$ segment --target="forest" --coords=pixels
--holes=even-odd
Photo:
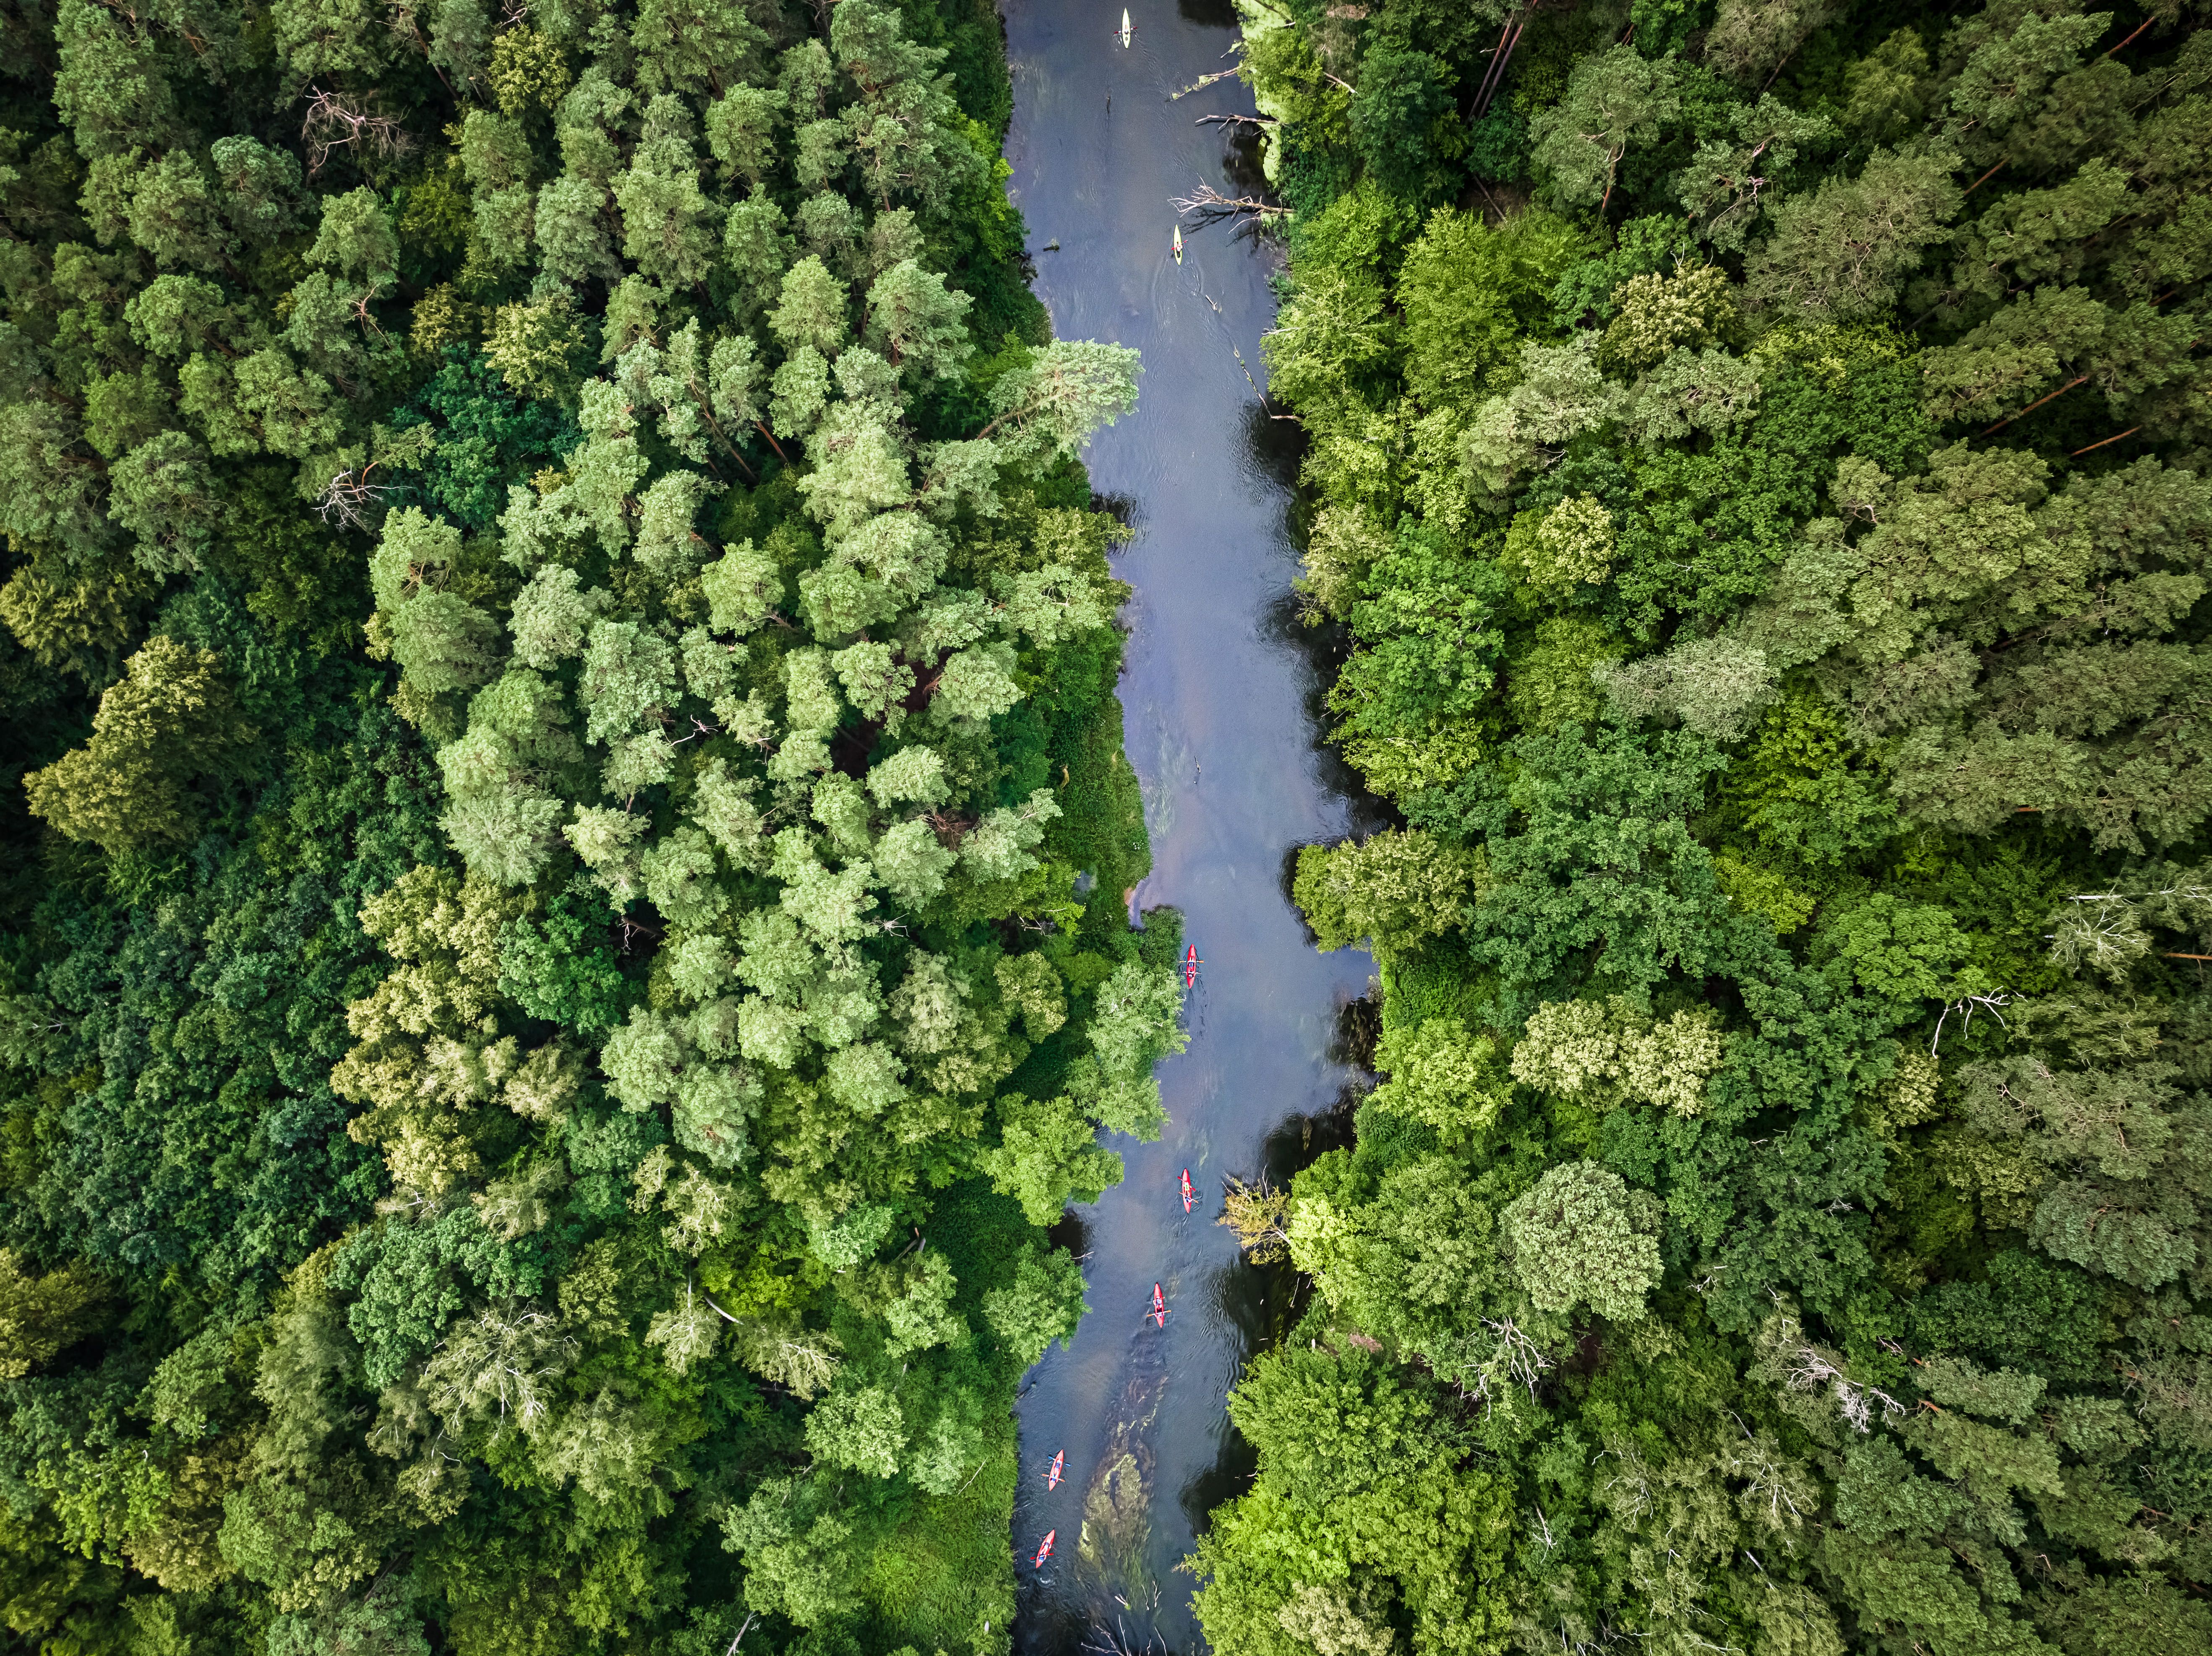
[[[1012,102],[999,18],[987,0],[23,0],[0,13],[0,1612],[14,1648],[58,1656],[498,1656],[1007,1651],[1016,1383],[1083,1311],[1080,1270],[1045,1228],[1121,1174],[1097,1131],[1158,1131],[1153,1060],[1180,1045],[1176,915],[1126,916],[1149,855],[1135,781],[1121,750],[1118,521],[1095,508],[1079,447],[1136,403],[1134,352],[1050,337],[999,156]]]
[[[1923,7],[1881,0],[1239,1],[1270,182],[1248,209],[1287,252],[1268,389],[1303,423],[1305,618],[1340,639],[1330,738],[1396,816],[1371,837],[1299,852],[1293,889],[1321,948],[1372,947],[1382,986],[1375,1071],[1352,1146],[1324,1154],[1285,1187],[1238,1190],[1226,1214],[1257,1259],[1288,1259],[1313,1284],[1304,1321],[1245,1374],[1229,1405],[1261,1468],[1200,1542],[1200,1617],[1224,1656],[1602,1651],[2064,1656],[2212,1650],[2212,375],[2203,351],[2212,246],[2212,36],[2179,1],[2091,12],[2065,0]]]

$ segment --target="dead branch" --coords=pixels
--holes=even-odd
[[[2140,431],[2142,428],[2138,426],[2130,428],[2112,436],[2070,452],[2069,458],[2074,458],[2118,441]]]
[[[1279,125],[1279,122],[1273,118],[1240,114],[1216,114],[1197,118],[1194,124],[1200,126],[1211,124],[1244,124],[1263,128],[1273,128]]]
[[[2083,374],[2070,380],[2062,386],[2014,413],[1992,424],[1982,434],[1986,437],[2069,391],[2088,381],[2090,375]]]
[[[1290,1241],[1285,1227],[1289,1194],[1273,1188],[1264,1174],[1252,1184],[1233,1178],[1224,1180],[1224,1209],[1215,1223],[1231,1229],[1253,1264],[1265,1265],[1290,1257]]]
[[[1478,119],[1487,113],[1491,104],[1502,85],[1504,73],[1527,27],[1528,19],[1525,15],[1516,19],[1509,16],[1506,33],[1501,38],[1500,46],[1493,52],[1492,63],[1476,100],[1474,114]]]
[[[2131,44],[2159,20],[2154,11],[2153,15],[2148,18],[2129,35],[2102,55],[2106,58],[2112,57]]]
[[[356,469],[340,471],[331,479],[314,507],[325,524],[335,523],[343,529],[368,530],[370,526],[369,516],[381,503],[389,486],[370,482],[370,474],[376,469],[374,461]]]
[[[1192,83],[1171,94],[1168,101],[1174,101],[1236,75],[1237,71],[1232,69],[1203,76]]]
[[[1262,218],[1289,215],[1291,209],[1251,197],[1226,197],[1210,185],[1200,184],[1189,194],[1170,199],[1180,215],[1194,216],[1204,224],[1242,217]]]
[[[371,97],[348,94],[334,94],[310,87],[307,109],[302,123],[301,138],[309,155],[309,176],[314,176],[336,149],[354,149],[357,158],[398,156],[412,149],[413,140],[396,118],[374,112]]]

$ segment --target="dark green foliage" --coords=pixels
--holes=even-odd
[[[511,923],[501,938],[501,989],[530,1016],[548,1020],[586,1037],[599,1035],[620,1022],[630,999],[629,986],[611,943],[611,913],[597,891],[570,889],[555,895],[542,918],[521,917]]]
[[[447,346],[445,363],[419,393],[392,418],[395,432],[428,426],[436,446],[417,469],[423,499],[471,530],[488,529],[507,504],[507,488],[565,454],[580,437],[573,420],[547,403],[526,401],[514,396],[479,353]]]
[[[47,1060],[51,1074],[75,1081],[40,1087],[15,1128],[36,1159],[18,1172],[17,1222],[43,1246],[118,1266],[179,1270],[217,1299],[253,1293],[362,1213],[380,1184],[373,1162],[343,1137],[344,1107],[331,1094],[327,1071],[347,1046],[343,1006],[374,954],[354,916],[358,904],[434,845],[426,778],[397,720],[374,706],[332,710],[343,720],[291,756],[289,773],[240,821],[240,844],[212,834],[168,881],[159,907],[58,892],[43,909],[53,954],[39,983],[69,1034]]]
[[[1454,101],[1448,69],[1426,52],[1381,43],[1363,53],[1359,88],[1352,97],[1349,115],[1355,146],[1368,173],[1393,194],[1421,202],[1442,192],[1450,178],[1443,169],[1459,144],[1447,121]]]

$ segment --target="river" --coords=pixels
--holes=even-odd
[[[1121,695],[1127,753],[1142,784],[1155,865],[1133,906],[1174,905],[1205,962],[1186,1010],[1190,1048],[1159,1068],[1170,1124],[1157,1143],[1110,1139],[1127,1166],[1124,1183],[1071,1216],[1059,1234],[1084,1255],[1091,1308],[1068,1350],[1054,1349],[1030,1375],[1019,1405],[1022,1477],[1012,1529],[1022,1589],[1015,1640],[1024,1656],[1058,1656],[1081,1647],[1196,1651],[1203,1643],[1188,1605],[1194,1581],[1176,1569],[1212,1507],[1247,1486],[1252,1457],[1229,1425],[1224,1401],[1246,1362],[1283,1327],[1295,1278],[1243,1264],[1231,1234],[1216,1225],[1224,1176],[1285,1175],[1344,1129],[1334,1107],[1358,1080],[1338,1038],[1344,1009],[1369,987],[1368,956],[1314,952],[1287,895],[1289,859],[1299,844],[1340,837],[1356,825],[1356,782],[1316,739],[1322,640],[1298,624],[1290,591],[1298,561],[1289,538],[1297,428],[1267,416],[1259,339],[1273,318],[1273,251],[1225,226],[1186,227],[1183,264],[1172,258],[1173,197],[1202,181],[1234,194],[1256,185],[1248,153],[1198,116],[1253,111],[1249,90],[1232,77],[1171,102],[1170,94],[1231,65],[1238,29],[1228,0],[1132,0],[1133,45],[1118,41],[1121,6],[1099,0],[1003,0],[1017,106],[1005,154],[1056,333],[1137,347],[1146,365],[1138,411],[1096,439],[1086,455],[1094,486],[1136,529],[1116,567],[1134,589]],[[1164,1330],[1146,1319],[1156,1281],[1170,1308]],[[1186,1167],[1200,1197],[1188,1217],[1176,1192]],[[1048,1494],[1045,1469],[1064,1450],[1066,1479]],[[1048,1530],[1058,1538],[1042,1571],[1030,1563]]]

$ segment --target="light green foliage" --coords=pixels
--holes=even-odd
[[[1726,337],[1732,331],[1735,307],[1723,272],[1711,265],[1686,267],[1671,278],[1649,274],[1632,277],[1613,294],[1614,314],[1600,343],[1601,359],[1637,371],[1651,369],[1676,350],[1694,350]]]
[[[1644,1315],[1645,1297],[1660,1277],[1658,1203],[1647,1192],[1630,1189],[1617,1174],[1591,1162],[1554,1165],[1531,1190],[1503,1210],[1500,1225],[1516,1277],[1541,1313],[1569,1313],[1581,1307],[1613,1321],[1632,1321]]]
[[[1722,0],[1706,44],[1707,60],[1717,73],[1742,83],[1760,83],[1833,15],[1835,9],[1827,0]]]
[[[1208,1641],[1233,1652],[1651,1647],[1769,1653],[2195,1650],[2212,1635],[2188,1465],[2212,1440],[2203,1344],[2206,898],[2200,625],[2208,535],[2199,289],[2207,271],[2206,36],[2189,20],[2004,5],[1917,21],[1821,0],[1640,1],[1613,17],[1391,6],[1246,16],[1269,179],[1292,211],[1268,395],[1304,426],[1305,615],[1349,634],[1323,702],[1345,756],[1436,857],[1469,859],[1448,901],[1366,919],[1349,848],[1302,850],[1294,889],[1324,948],[1372,938],[1384,995],[1354,1139],[1274,1188],[1232,1189],[1229,1217],[1256,1262],[1289,1258],[1317,1292],[1231,1404],[1261,1459],[1254,1494],[1217,1512],[1197,1559]],[[1434,1629],[1396,1570],[1422,1553],[1413,1521],[1343,1544],[1358,1497],[1309,1483],[1322,1393],[1274,1411],[1284,1369],[1322,1363],[1449,1386],[1476,1465],[1513,1485],[1509,1562],[1451,1571],[1457,1605],[1502,1584],[1496,1634]],[[1353,1406],[1364,1465],[1404,1414],[1389,1391]],[[1462,128],[1419,128],[1455,78]]]
[[[1878,150],[1856,178],[1829,179],[1810,196],[1796,195],[1774,211],[1772,231],[1747,258],[1747,302],[1817,319],[1850,323],[1874,317],[1894,301],[1905,276],[1917,264],[1926,247],[1949,239],[1948,222],[1960,209],[1960,191],[1950,179],[1956,157],[1941,151],[1917,155]]]
[[[1704,1108],[1705,1084],[1721,1065],[1725,1046],[1712,1014],[1704,1009],[1679,1010],[1665,1020],[1655,1020],[1623,996],[1601,1003],[1582,1001],[1544,1004],[1529,1019],[1524,1034],[1513,1048],[1510,1068],[1516,1080],[1602,1111],[1631,1102],[1665,1108],[1680,1116],[1695,1116]]]
[[[994,174],[1001,44],[988,15],[850,1],[822,17],[675,0],[503,13],[482,0],[125,15],[70,3],[12,28],[17,60],[46,67],[0,143],[12,253],[0,262],[0,525],[9,530],[7,727],[31,806],[9,815],[0,1053],[11,1071],[0,1290],[0,1461],[29,1471],[0,1544],[17,1636],[104,1652],[726,1650],[756,1605],[787,1636],[989,1653],[1012,1611],[1006,1410],[1022,1369],[1080,1314],[1081,1275],[989,1181],[1002,1170],[1045,1216],[1118,1174],[1097,1131],[1157,1131],[1154,1060],[1181,1045],[1172,973],[1145,963],[1115,904],[1143,872],[1141,824],[1119,806],[1113,525],[1091,510],[1075,458],[1094,428],[1134,406],[1134,352],[1054,342],[1013,266],[1019,227]],[[1032,1113],[1003,1086],[1040,1043],[1051,1098]],[[696,1562],[718,1526],[738,1554],[717,1603]]]
[[[1343,619],[1359,596],[1366,572],[1391,549],[1389,537],[1367,516],[1358,510],[1332,504],[1321,508],[1310,530],[1297,590],[1310,607],[1307,620]]]
[[[412,1576],[386,1574],[356,1598],[345,1598],[315,1613],[280,1616],[270,1627],[267,1647],[269,1656],[338,1656],[338,1653],[360,1653],[362,1656],[428,1656],[431,1647],[412,1602],[416,1586]]]
[[[1651,718],[1666,718],[1722,743],[1737,741],[1747,733],[1755,716],[1775,698],[1777,676],[1763,649],[1735,638],[1686,640],[1664,654],[1601,669],[1599,678],[1614,718],[1628,723]]]
[[[601,588],[580,589],[578,574],[564,566],[551,563],[540,569],[514,600],[508,620],[517,659],[532,668],[547,669],[582,653],[585,637],[594,617],[605,608],[610,597]]]
[[[1365,1328],[1423,1354],[1439,1369],[1462,1371],[1472,1381],[1480,1371],[1480,1323],[1499,1308],[1495,1301],[1504,1284],[1494,1211],[1448,1157],[1430,1157],[1394,1168],[1368,1189],[1340,1156],[1331,1156],[1302,1177],[1282,1234],[1293,1261],[1312,1277],[1328,1303]]]
[[[1777,180],[1788,173],[1801,149],[1833,138],[1834,128],[1825,116],[1799,112],[1772,95],[1761,95],[1755,106],[1740,104],[1733,112],[1733,129],[1725,136],[1705,137],[1673,185],[1677,197],[1697,221],[1698,236],[1721,252],[1741,252],[1755,227],[1764,221],[1781,192]]]
[[[1625,425],[1639,442],[1652,445],[1687,438],[1693,433],[1725,431],[1749,419],[1757,410],[1761,387],[1757,364],[1710,346],[1693,354],[1686,349],[1669,354],[1638,383],[1634,401],[1625,417]]]
[[[2110,1070],[2064,1071],[2033,1058],[1970,1065],[1961,1114],[1977,1133],[1998,1144],[2019,1144],[2031,1160],[2019,1175],[2021,1197],[2033,1198],[2033,1234],[2050,1253],[2148,1289],[2170,1281],[2199,1258],[2193,1185],[2202,1127],[2202,1104],[2179,1094],[2165,1065],[2149,1063]]]
[[[0,1379],[18,1380],[51,1360],[91,1330],[97,1319],[93,1313],[106,1295],[106,1288],[80,1262],[73,1261],[58,1270],[40,1274],[29,1261],[11,1251],[0,1251]]]
[[[1485,401],[1476,410],[1460,446],[1459,458],[1472,480],[1494,495],[1508,495],[1525,473],[1552,463],[1572,440],[1620,417],[1627,401],[1622,388],[1604,378],[1595,358],[1598,336],[1587,332],[1557,348],[1529,342],[1522,348],[1519,381],[1510,391]]]
[[[1073,454],[1091,433],[1112,423],[1135,406],[1139,365],[1134,350],[1094,342],[1057,340],[1033,353],[1029,361],[1000,377],[990,397],[995,416],[988,431],[1002,431],[1001,443],[1011,458]]]
[[[1299,852],[1293,896],[1324,950],[1362,943],[1389,949],[1413,948],[1455,927],[1462,905],[1481,881],[1481,861],[1419,831],[1386,829],[1361,842],[1346,841],[1333,848],[1307,846]]]
[[[743,1507],[732,1507],[726,1525],[726,1547],[744,1556],[747,1564],[745,1591],[747,1603],[756,1611],[783,1614],[803,1624],[841,1620],[857,1608],[860,1559],[848,1549],[853,1527],[815,1492],[814,1485],[784,1477],[755,1492]]]
[[[1454,1453],[1443,1406],[1430,1385],[1355,1350],[1343,1356],[1294,1347],[1261,1358],[1235,1396],[1232,1416],[1247,1438],[1261,1447],[1263,1473],[1250,1492],[1219,1509],[1198,1552],[1203,1582],[1195,1607],[1212,1645],[1235,1656],[1281,1656],[1317,1647],[1305,1641],[1314,1625],[1373,1627],[1388,1604],[1412,1623],[1416,1649],[1474,1652],[1495,1644],[1508,1618],[1502,1591],[1493,1583],[1508,1526],[1504,1490]],[[1336,1598],[1339,1607],[1322,1612],[1312,1602],[1316,1586]],[[1352,1608],[1354,1592],[1371,1607]]]
[[[949,291],[941,275],[926,270],[910,258],[895,264],[878,276],[867,293],[866,342],[894,365],[914,373],[947,379],[957,373],[971,349],[964,321],[970,305],[967,295]]]
[[[495,314],[484,349],[485,358],[520,396],[566,403],[574,395],[578,371],[586,350],[586,332],[565,297],[557,293],[538,301],[503,305]]]
[[[1767,636],[1803,655],[1839,642],[1863,664],[1858,691],[1870,733],[1897,733],[1897,791],[1908,812],[1923,820],[1984,832],[2018,804],[2036,804],[2090,827],[2102,843],[2129,845],[2146,825],[2169,834],[2199,815],[2190,759],[2134,720],[2168,717],[2184,658],[2151,642],[2172,624],[2168,605],[2196,588],[2168,560],[2212,528],[2203,484],[2146,461],[2051,498],[2043,462],[2014,451],[1973,452],[1962,444],[1937,452],[1929,476],[1904,484],[1857,459],[1838,468],[1835,494],[1869,527],[1861,539],[1815,538],[1802,555],[1808,577],[1817,563],[1829,590]],[[2029,652],[1983,679],[1950,638],[1982,646],[2022,627],[2043,629]],[[2133,646],[2087,636],[2100,628],[2148,639]],[[2159,782],[2141,794],[2112,786],[2124,773]],[[2077,704],[2062,713],[2047,688],[2063,682]]]
[[[1069,1098],[1034,1102],[1012,1095],[1001,1103],[1000,1147],[980,1153],[977,1163],[997,1189],[1018,1201],[1031,1224],[1053,1224],[1070,1201],[1091,1202],[1121,1179],[1121,1157],[1095,1144],[1096,1126]]]
[[[785,597],[785,585],[774,558],[755,549],[750,541],[742,541],[725,549],[723,556],[702,570],[702,585],[710,606],[711,621],[715,630],[743,636],[775,613]]]
[[[1968,950],[1951,916],[1934,906],[1907,904],[1887,894],[1875,894],[1838,913],[1824,938],[1824,949],[1832,949],[1838,967],[1869,993],[1904,999],[1936,998],[1951,987],[1951,974]]]
[[[1433,1019],[1386,1032],[1377,1047],[1375,1064],[1389,1078],[1370,1095],[1370,1106],[1411,1117],[1431,1127],[1447,1145],[1478,1138],[1495,1122],[1510,1092],[1498,1071],[1495,1046],[1486,1037],[1474,1036],[1455,1019]]]
[[[1613,521],[1603,504],[1589,494],[1568,496],[1542,516],[1517,519],[1508,543],[1509,556],[1517,554],[1530,583],[1538,588],[1557,591],[1579,585],[1601,585],[1611,575],[1615,542]]]
[[[1557,616],[1540,623],[1527,652],[1508,665],[1510,701],[1516,720],[1532,729],[1549,731],[1566,724],[1583,724],[1595,718],[1604,703],[1596,682],[1601,670],[1618,656],[1620,646],[1600,624],[1583,617]]]
[[[1085,1309],[1080,1267],[1062,1250],[1048,1253],[1023,1252],[1008,1285],[987,1291],[982,1301],[982,1313],[989,1328],[1024,1368],[1040,1359],[1055,1338],[1063,1339],[1071,1335],[1080,1315]]]
[[[1526,212],[1494,228],[1478,215],[1439,208],[1407,252],[1398,289],[1405,312],[1404,338],[1409,358],[1409,388],[1429,407],[1473,405],[1495,373],[1516,357],[1524,316],[1534,300],[1548,291],[1563,267],[1581,250],[1579,239],[1567,222],[1540,212]]]

